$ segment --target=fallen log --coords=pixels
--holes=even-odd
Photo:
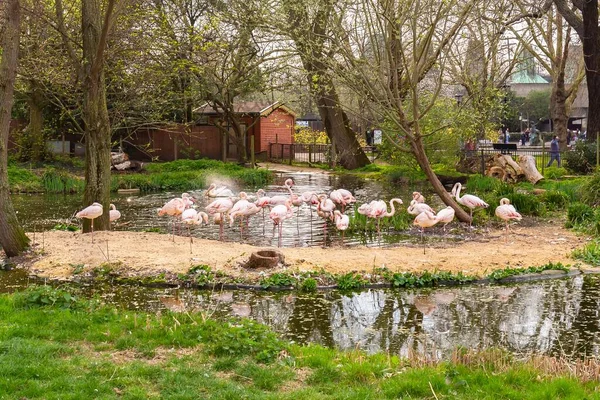
[[[534,157],[530,155],[523,155],[519,157],[518,163],[527,179],[531,183],[535,184],[542,179],[544,179],[543,175],[537,170],[536,161]]]

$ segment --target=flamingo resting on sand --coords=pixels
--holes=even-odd
[[[109,220],[111,223],[121,218],[121,215],[120,211],[117,210],[115,205],[111,203],[110,206],[109,216]]]
[[[100,203],[94,202],[93,204],[85,208],[77,213],[76,216],[78,218],[82,218],[91,219],[91,224],[92,242],[93,244],[94,220],[95,218],[100,217],[103,213],[103,207]]]
[[[270,212],[269,216],[272,220],[274,224],[274,230],[277,225],[279,228],[278,247],[281,247],[282,241],[282,230],[283,222],[287,219],[293,216],[291,200],[289,198],[284,205],[278,205],[273,208]]]
[[[472,220],[473,210],[480,208],[487,208],[489,205],[484,201],[478,197],[470,194],[466,194],[460,197],[460,192],[462,188],[462,184],[458,181],[454,186],[451,193],[455,197],[457,202],[462,205],[468,207],[470,211],[470,215],[471,219],[470,226],[472,225]]]
[[[506,198],[502,198],[500,201],[500,205],[495,209],[495,215],[506,222],[506,235],[508,235],[509,229],[509,221],[513,219],[521,221],[522,217],[521,214],[517,212],[514,206],[510,204],[510,200]]]
[[[444,224],[443,228],[445,233],[445,231],[446,225],[451,222],[452,222],[455,216],[455,211],[451,206],[447,206],[447,207],[441,210],[437,213],[436,218],[437,218],[439,223],[444,223]]]
[[[345,230],[347,230],[349,226],[349,219],[348,215],[342,214],[339,210],[335,210],[334,212],[334,216],[336,227],[338,230],[342,231],[342,245],[344,241]]]
[[[407,212],[410,214],[414,215],[418,215],[422,212],[427,211],[434,213],[435,213],[433,209],[428,205],[422,202],[417,202],[417,201],[413,199],[410,203],[409,207],[407,208]]]
[[[233,201],[229,198],[219,198],[211,203],[205,208],[208,214],[224,214],[229,212],[233,207]],[[219,222],[220,228],[219,233],[219,237],[222,242],[223,238],[223,215],[219,215]],[[215,221],[218,219],[215,217]]]
[[[421,228],[421,236],[423,247],[423,252],[425,255],[425,247],[423,233],[424,235],[424,229],[430,227],[434,226],[438,221],[438,220],[434,214],[428,211],[424,211],[417,216],[414,221],[413,224]]]

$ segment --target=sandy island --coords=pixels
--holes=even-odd
[[[370,272],[375,267],[386,267],[392,271],[417,272],[441,270],[482,276],[494,270],[508,267],[520,267],[539,266],[550,262],[568,264],[576,263],[569,256],[572,250],[583,245],[588,239],[553,224],[537,222],[532,226],[518,226],[513,228],[511,238],[505,243],[501,230],[495,229],[462,242],[440,243],[428,247],[425,256],[421,247],[403,246],[383,249],[363,247],[299,248],[282,248],[287,269],[304,271],[324,269],[329,272],[338,273],[353,271]],[[258,271],[248,271],[241,266],[258,247],[238,243],[199,239],[194,240],[193,253],[190,254],[189,238],[176,236],[174,244],[166,234],[135,232],[95,232],[95,244],[91,245],[91,235],[77,232],[50,231],[45,233],[43,254],[25,263],[32,275],[57,279],[67,279],[72,276],[75,267],[84,265],[84,270],[89,270],[109,261],[121,263],[123,275],[140,276],[153,276],[162,272],[185,273],[192,265],[205,264],[216,270],[232,276],[252,278]],[[37,233],[35,248],[41,250],[41,235]]]

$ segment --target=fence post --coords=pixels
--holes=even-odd
[[[255,152],[254,135],[250,136],[250,141],[251,153],[250,151],[251,157],[251,161],[252,169],[256,168],[255,167]]]
[[[308,146],[308,161],[310,165],[312,162],[312,146],[314,145],[310,144]]]
[[[542,175],[544,175],[545,165],[546,165],[545,158],[545,142],[543,137],[540,133],[540,136],[542,140],[542,162],[541,171]]]
[[[484,154],[484,150],[485,149],[481,148],[481,175],[484,176],[485,174],[485,167]]]
[[[293,157],[293,144],[289,144],[289,165],[292,165]]]

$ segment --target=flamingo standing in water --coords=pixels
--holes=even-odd
[[[437,213],[436,217],[440,223],[444,223],[444,224],[443,228],[445,233],[445,231],[446,225],[451,222],[452,222],[455,216],[455,211],[451,206],[447,206],[447,207],[441,210]]]
[[[407,212],[410,214],[414,215],[418,215],[422,212],[427,211],[434,213],[436,212],[428,205],[422,202],[417,202],[417,201],[413,199],[410,203],[409,207],[407,208]]]
[[[289,192],[289,196],[283,195],[279,195],[271,196],[269,204],[271,206],[281,205],[285,205],[286,201],[293,195],[291,188],[294,184],[293,180],[289,177],[284,183],[284,185],[288,191]]]
[[[312,206],[315,205],[315,206],[319,204],[319,201],[316,193],[312,191],[307,191],[302,193],[300,197],[301,197],[304,202],[305,203],[309,206],[310,214],[310,221],[311,237],[311,241],[312,239],[312,225],[313,213]]]
[[[110,206],[109,216],[109,220],[111,223],[121,218],[121,215],[120,211],[117,210],[115,205],[111,203]]]
[[[93,237],[94,227],[94,219],[101,216],[103,213],[103,207],[101,203],[94,202],[93,204],[85,208],[77,213],[75,217],[80,218],[91,219],[91,229],[92,243],[94,243]]]
[[[380,235],[380,220],[385,217],[392,217],[395,213],[396,210],[393,203],[403,204],[402,200],[398,198],[394,198],[389,201],[391,210],[388,213],[387,209],[387,205],[385,201],[379,200],[372,201],[370,204],[371,211],[369,217],[377,219],[377,231]]]
[[[334,212],[334,216],[336,227],[337,229],[342,231],[342,245],[344,241],[345,230],[347,230],[349,226],[349,219],[348,215],[342,214],[339,210],[335,210]]]
[[[333,213],[336,208],[335,204],[326,194],[322,194],[317,197],[319,201],[317,208],[317,213],[320,217],[324,219],[324,246],[326,246],[327,230],[327,219],[333,219]]]
[[[505,241],[508,236],[509,230],[509,221],[513,219],[520,221],[522,218],[521,214],[517,212],[514,206],[510,204],[510,200],[506,198],[502,198],[500,201],[500,205],[495,209],[495,215],[499,218],[506,222],[506,232]]]
[[[238,215],[241,216],[240,227],[240,232],[243,236],[243,222],[244,218],[248,218],[249,216],[257,214],[261,209],[254,203],[247,200],[247,195],[244,191],[239,193],[240,200],[235,203],[230,211],[229,215],[230,223],[230,228],[233,224],[235,219]]]
[[[216,184],[212,183],[207,190],[204,196],[216,198],[217,197],[233,197],[234,195],[232,191],[228,188],[223,186],[218,188]]]
[[[272,220],[274,224],[274,230],[277,225],[279,228],[278,247],[281,247],[282,241],[282,230],[283,222],[287,219],[292,218],[293,214],[291,207],[291,201],[289,198],[284,205],[278,205],[273,208],[270,212],[269,216]]]
[[[431,227],[438,223],[438,220],[434,214],[428,211],[424,211],[417,216],[414,221],[413,224],[421,228],[421,236],[423,247],[423,254],[425,254],[425,247],[423,234],[425,228]]]
[[[356,202],[356,200],[350,191],[343,189],[338,189],[331,192],[329,196],[331,200],[340,206],[342,210],[344,214],[346,205]]]
[[[207,206],[205,208],[208,214],[222,214],[218,218],[220,228],[219,231],[219,237],[222,242],[223,238],[223,220],[224,214],[228,213],[232,209],[233,205],[233,201],[229,198],[220,198],[215,200]],[[215,215],[215,222],[217,221],[217,217]]]
[[[471,221],[470,226],[472,225],[472,220],[473,210],[479,208],[487,208],[489,205],[484,201],[478,197],[470,194],[466,194],[460,197],[460,192],[462,188],[462,184],[458,181],[454,186],[451,193],[455,196],[456,200],[459,204],[463,205],[469,208],[470,212]]]

